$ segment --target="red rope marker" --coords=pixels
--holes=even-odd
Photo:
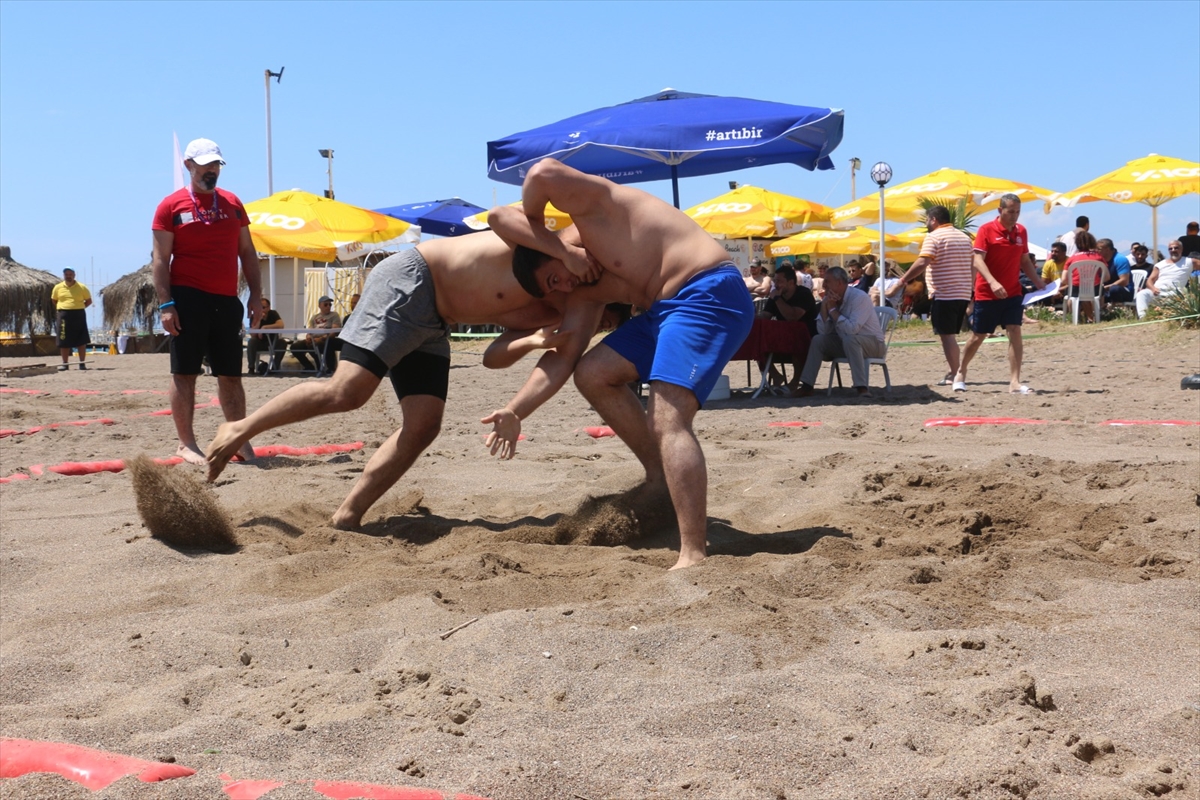
[[[224,781],[232,781],[223,786],[223,791],[233,800],[257,800],[265,794],[276,788],[287,785],[283,782],[266,780],[240,780],[234,781],[227,775],[223,774],[219,777]]]
[[[254,448],[256,457],[269,457],[281,455],[299,456],[304,455],[322,455],[355,451],[363,448],[363,441],[344,444],[332,444],[303,447],[295,447],[287,445],[271,445]]]
[[[821,426],[821,422],[784,421],[783,421],[769,422],[767,427],[810,427]]]
[[[145,760],[69,744],[5,738],[0,740],[0,778],[15,778],[31,773],[56,773],[93,791],[104,789],[112,783],[129,775],[136,775],[140,781],[149,783],[194,775],[196,770],[182,765]]]
[[[583,429],[591,438],[602,438],[616,435],[615,431],[609,426],[594,426],[590,427],[586,427]]]
[[[949,418],[937,418],[925,420],[924,427],[954,427],[970,425],[1000,425],[1005,424],[1036,425],[1047,424],[1051,421],[1017,418],[995,417],[953,417]]]
[[[1107,420],[1098,424],[1108,426],[1158,425],[1173,426],[1181,426],[1200,425],[1200,421],[1168,420]]]
[[[64,394],[75,396],[86,395],[98,395],[103,393],[98,390],[88,390],[68,389],[63,391]]]
[[[0,478],[0,484],[5,484],[18,481],[29,480],[30,476],[24,473],[14,473],[11,475]]]
[[[21,393],[31,395],[35,395],[48,394],[49,392],[42,390],[23,389],[17,388],[0,387],[0,393]]]

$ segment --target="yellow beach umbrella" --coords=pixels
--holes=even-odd
[[[561,230],[573,224],[569,216],[555,208],[552,204],[548,203],[545,209],[545,222],[548,230]],[[477,231],[488,230],[489,226],[487,222],[488,212],[484,211],[464,218],[464,223],[472,229]],[[518,207],[522,206],[522,201],[518,201],[509,205],[512,207]]]
[[[1056,195],[1051,190],[1013,181],[972,174],[961,170],[944,168],[884,190],[885,216],[887,220],[905,223],[921,222],[925,217],[920,201],[924,197],[949,203],[965,197],[968,201],[968,210],[977,213],[998,208],[1000,196],[1007,193],[1016,194],[1024,203],[1034,199],[1047,199]],[[874,192],[833,210],[831,217],[831,226],[834,230],[879,223],[879,194]]]
[[[811,230],[771,243],[767,248],[772,257],[795,255],[863,255],[871,253],[878,254],[879,231],[860,227],[849,231]],[[920,247],[888,233],[885,239],[887,250],[886,257],[897,261],[914,262]]]
[[[354,258],[371,249],[378,249],[420,241],[420,228],[395,218],[302,191],[295,190],[277,192],[271,196],[246,204],[246,209],[251,222],[250,231],[256,250],[261,253],[329,262]]]
[[[1045,210],[1048,214],[1054,206],[1074,207],[1079,203],[1105,200],[1120,203],[1143,203],[1152,207],[1154,247],[1157,251],[1157,207],[1177,197],[1200,193],[1200,163],[1152,154],[1146,157],[1134,160],[1120,168],[1097,178],[1072,191],[1054,195],[1045,202]]]
[[[814,227],[827,228],[832,209],[817,203],[751,186],[740,186],[731,191],[688,209],[684,212],[709,233],[718,238],[771,238],[790,235]]]
[[[896,235],[900,240],[916,247],[918,252],[928,232],[925,227],[916,227]]]

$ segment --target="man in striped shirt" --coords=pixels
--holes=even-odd
[[[940,337],[949,372],[937,385],[951,385],[960,365],[960,349],[957,341],[972,294],[973,245],[970,237],[950,224],[950,214],[946,207],[938,205],[930,208],[926,215],[927,235],[923,241],[919,257],[900,280],[903,285],[925,274],[929,296],[932,300],[931,320],[934,333]]]

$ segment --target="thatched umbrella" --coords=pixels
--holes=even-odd
[[[129,324],[151,333],[158,316],[158,301],[154,285],[151,264],[148,263],[136,271],[123,276],[102,289],[100,293],[103,298],[103,316],[105,329],[111,331],[120,331]]]
[[[51,332],[56,316],[56,308],[51,298],[51,290],[61,279],[49,272],[28,267],[13,260],[9,246],[0,246],[0,329],[19,334],[23,328],[27,328],[30,336],[34,334],[34,326],[38,325],[45,334]]]

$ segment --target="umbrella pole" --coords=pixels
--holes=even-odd
[[[1152,206],[1152,226],[1153,248],[1154,246],[1153,256],[1157,262],[1157,255],[1158,249],[1157,245],[1158,241],[1157,220],[1157,206]]]
[[[671,175],[673,194],[674,205],[676,209],[680,209],[680,202],[678,184],[678,178],[677,165],[673,164],[671,166]]]

